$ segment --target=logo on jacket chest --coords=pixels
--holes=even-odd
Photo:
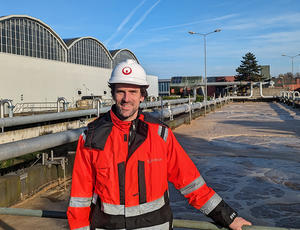
[[[152,159],[148,159],[147,162],[148,163],[150,164],[156,162],[162,161],[162,158],[154,158]]]

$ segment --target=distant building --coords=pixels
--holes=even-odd
[[[274,83],[274,87],[277,88],[282,88],[286,90],[297,91],[299,91],[300,93],[300,77],[296,77],[296,78],[289,76],[282,76],[275,78],[273,76],[272,80]]]
[[[203,80],[202,76],[176,76],[171,78],[170,89],[170,93],[172,94],[181,95],[185,95],[192,94],[193,92],[193,88],[198,85],[198,84],[203,82]],[[202,93],[201,89],[197,89],[201,92]]]
[[[159,79],[158,82],[158,90],[159,96],[169,96],[170,94],[170,87],[171,79]]]
[[[261,74],[263,79],[265,80],[269,80],[271,79],[270,70],[270,65],[262,65],[261,67],[260,74]]]
[[[228,86],[207,86],[208,96],[217,96],[222,95],[222,96],[232,87]],[[235,76],[214,76],[212,77],[208,77],[207,80],[208,78],[207,82],[234,82],[235,78]]]

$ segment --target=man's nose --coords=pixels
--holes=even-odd
[[[123,96],[123,100],[124,102],[128,102],[129,100],[129,94],[125,92]]]

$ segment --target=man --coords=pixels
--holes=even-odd
[[[210,217],[217,223],[224,226],[228,226],[233,229],[240,230],[242,225],[252,225],[241,217],[237,217],[237,213],[224,202],[221,197],[208,187],[195,166],[175,138],[172,132],[165,124],[150,116],[139,111],[139,105],[146,97],[148,84],[146,80],[146,74],[143,68],[133,60],[128,60],[117,65],[113,71],[109,83],[115,103],[107,114],[89,124],[86,132],[80,136],[74,165],[70,203],[68,210],[68,216],[70,228],[83,230],[88,229],[134,229],[157,230],[172,229],[172,214],[169,204],[168,181],[172,182],[177,189],[188,199],[190,204]]]

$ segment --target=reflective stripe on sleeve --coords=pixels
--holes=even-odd
[[[128,207],[123,206],[125,205],[115,205],[106,203],[102,203],[101,209],[104,213],[112,215],[124,215],[127,217],[131,217],[140,215],[152,212],[157,210],[164,206],[166,202],[165,201],[164,196],[162,196],[162,197],[156,200],[142,204],[134,206]]]
[[[84,143],[86,140],[86,135],[83,131],[81,135],[83,137]]]
[[[168,128],[167,128],[164,126],[159,126],[158,133],[163,139],[166,143],[167,140],[168,134]]]
[[[222,199],[216,192],[200,209],[200,211],[206,215],[208,215],[222,200]]]
[[[69,207],[90,207],[91,203],[92,197],[72,197],[70,198]]]
[[[76,230],[90,230],[90,226],[86,226],[84,227],[73,229]]]
[[[202,176],[199,176],[199,177],[186,186],[178,190],[180,191],[182,195],[186,195],[198,189],[205,184],[205,181]]]

